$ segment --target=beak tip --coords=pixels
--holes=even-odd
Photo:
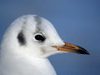
[[[78,52],[80,53],[78,54],[83,54],[90,55],[90,53],[86,50],[83,48],[79,46],[78,45],[79,49]]]
[[[82,54],[90,55],[90,53],[86,51],[86,52],[80,54]]]
[[[85,54],[90,55],[90,53],[88,52]]]

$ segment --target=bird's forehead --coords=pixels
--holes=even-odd
[[[58,35],[54,27],[51,23],[52,22],[50,22],[44,18],[34,15],[27,15],[25,19],[24,17],[26,16],[22,17],[24,18],[24,21],[23,20],[24,24],[22,29],[28,32],[30,31],[34,34],[38,33],[42,33],[44,35],[50,37],[48,36],[53,37],[57,36],[55,37],[59,36]],[[25,20],[27,22],[24,22]]]
[[[43,27],[42,24],[42,19],[40,17],[36,16],[34,16],[34,19],[36,23],[36,26],[35,33],[40,33],[41,32]]]
[[[56,32],[56,31],[52,24],[47,20],[43,18],[38,16],[34,16],[34,19],[36,23],[35,32],[36,33],[44,33],[42,32],[48,33],[49,31],[49,33],[53,31],[53,33],[52,34]]]

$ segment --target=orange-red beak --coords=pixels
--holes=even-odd
[[[64,46],[52,46],[58,49],[60,51],[70,52],[80,54],[88,54],[89,56],[89,52],[87,51],[83,48],[72,44],[67,43],[66,42]]]

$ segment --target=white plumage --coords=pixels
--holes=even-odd
[[[62,51],[62,50],[65,46],[65,44],[60,38],[52,24],[47,20],[41,17],[39,17],[35,15],[27,15],[23,16],[14,21],[7,30],[4,35],[3,38],[1,45],[1,56],[0,69],[1,69],[0,75],[56,75],[56,73],[54,69],[51,64],[47,58],[48,56],[59,53],[65,53],[65,51]],[[61,51],[57,48],[61,47],[62,46]],[[78,46],[77,47],[78,49]],[[67,47],[66,48],[67,50]]]
[[[26,15],[24,16],[23,16],[14,21],[11,25],[7,30],[3,38],[3,40],[1,46],[1,66],[2,70],[1,71],[3,75],[56,75],[56,74],[53,67],[52,66],[49,61],[46,57],[50,56],[51,55],[59,52],[59,51],[57,52],[57,49],[51,47],[54,45],[62,45],[64,44],[56,32],[56,31],[50,22],[43,18],[41,18],[35,15]],[[45,41],[42,42],[35,39],[35,35],[39,35],[40,34],[46,37]],[[18,41],[18,34],[21,33],[22,31],[23,37],[25,42],[21,45],[21,42]]]

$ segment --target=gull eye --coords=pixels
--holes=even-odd
[[[35,39],[42,42],[45,40],[45,36],[44,38],[43,36],[38,34],[38,35],[35,36]]]

